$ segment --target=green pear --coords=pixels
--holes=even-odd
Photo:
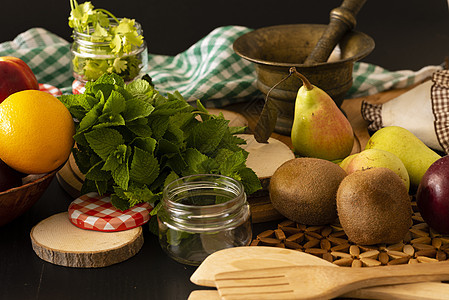
[[[442,157],[423,143],[423,142],[407,129],[397,126],[388,126],[380,129],[374,133],[368,141],[365,149],[379,149],[391,152],[401,159],[407,170],[409,175],[411,185],[417,188],[426,170],[438,159]]]
[[[329,160],[334,160],[343,159],[351,153],[354,141],[354,136],[351,124],[329,95],[321,89],[311,84],[306,77],[294,70],[295,74],[302,80],[303,84],[298,90],[295,105],[294,119],[291,132],[291,136],[294,152],[300,156],[311,157]]]
[[[344,169],[348,175],[357,171],[362,171],[368,169],[380,167],[388,168],[395,172],[402,180],[408,192],[410,185],[410,181],[407,169],[401,160],[394,154],[390,152],[384,150],[376,149],[366,149],[359,153],[357,153],[347,157],[340,165]]]

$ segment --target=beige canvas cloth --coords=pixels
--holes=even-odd
[[[368,129],[374,131],[387,126],[400,126],[406,128],[414,134],[428,146],[436,150],[449,154],[449,70],[440,70],[433,73],[431,79],[422,83],[405,93],[383,104],[373,104],[366,101],[362,101],[361,111],[362,117],[369,122]]]

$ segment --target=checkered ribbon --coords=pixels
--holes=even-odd
[[[431,89],[431,95],[433,111],[435,118],[435,122],[434,122],[436,134],[438,139],[438,141],[447,154],[449,151],[449,70],[443,70],[438,72],[437,72],[432,76],[432,80],[434,83]]]
[[[235,39],[251,30],[241,26],[226,26],[217,28],[185,51],[175,56],[169,56],[149,54],[149,73],[156,87],[162,94],[178,91],[189,101],[200,99],[208,106],[222,107],[226,105],[242,101],[246,101],[252,97],[263,97],[256,87],[256,72],[253,64],[234,53],[232,46]],[[0,56],[10,55],[20,58],[28,64],[35,74],[39,82],[49,84],[59,88],[64,94],[73,92],[72,85],[74,80],[70,66],[70,43],[65,40],[42,28],[31,28],[14,39],[0,44]],[[357,62],[354,64],[353,85],[349,91],[346,98],[352,98],[370,95],[389,89],[406,87],[428,77],[436,70],[442,68],[437,66],[428,66],[416,72],[410,71],[401,71],[391,72],[375,65]],[[151,54],[151,37],[147,37],[147,41],[150,46],[149,50]]]
[[[111,203],[110,197],[104,195],[102,196],[95,193],[88,193],[76,199],[69,205],[68,211],[70,221],[79,228],[100,231],[105,231],[109,232],[127,230],[143,225],[150,219],[149,211],[151,210],[151,204],[144,202],[138,204],[131,208],[124,211],[121,211],[115,208]]]
[[[374,131],[378,130],[383,127],[382,120],[382,105],[380,104],[374,104],[364,101],[362,101],[361,108],[361,114],[364,120],[368,121],[369,123],[367,127],[369,131]]]

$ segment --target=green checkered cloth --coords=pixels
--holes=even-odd
[[[232,48],[234,40],[251,29],[240,26],[226,26],[217,28],[185,51],[175,56],[169,56],[149,54],[149,74],[152,78],[157,90],[162,93],[172,93],[177,90],[189,101],[200,99],[208,106],[222,107],[226,105],[262,96],[257,88],[255,68],[253,64],[235,54]],[[0,56],[14,56],[22,59],[30,66],[40,83],[47,83],[60,89],[64,93],[71,93],[74,79],[70,67],[70,43],[42,28],[32,28],[16,37],[13,41],[4,42],[0,44]],[[406,87],[428,77],[442,67],[436,66],[428,66],[416,72],[410,71],[399,71],[391,72],[375,65],[359,62],[354,63],[353,84],[346,97],[353,98],[371,95],[389,89]],[[151,47],[151,37],[146,37],[147,41]]]

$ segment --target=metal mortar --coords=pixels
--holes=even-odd
[[[290,67],[295,67],[301,73],[307,77],[312,84],[326,91],[338,106],[340,106],[352,84],[353,63],[368,55],[374,48],[375,44],[372,38],[362,32],[350,31],[344,36],[332,53],[327,62],[317,63],[306,65],[302,63],[312,51],[328,25],[310,24],[294,24],[290,25],[282,25],[260,28],[239,37],[233,44],[234,51],[240,56],[254,63],[256,68],[258,89],[266,95],[272,87],[278,84],[269,94],[270,99],[279,111],[274,131],[281,134],[290,135],[294,114],[294,108],[297,92],[303,83],[295,76],[290,76],[286,81],[280,82],[288,76]]]

